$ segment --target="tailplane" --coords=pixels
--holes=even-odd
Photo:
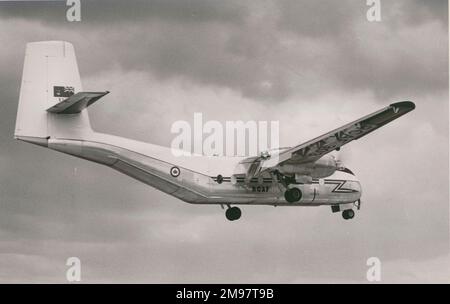
[[[81,113],[81,111],[89,106],[105,95],[109,93],[108,91],[104,92],[80,92],[73,95],[53,106],[47,109],[48,112],[60,114],[74,114]]]

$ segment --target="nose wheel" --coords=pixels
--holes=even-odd
[[[352,209],[347,209],[342,212],[342,215],[345,220],[352,219],[354,217],[355,213]]]
[[[226,218],[230,221],[233,221],[238,220],[241,216],[242,212],[241,212],[240,208],[236,207],[229,207],[226,211],[225,216],[226,214]]]

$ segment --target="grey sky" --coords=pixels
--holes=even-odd
[[[64,3],[0,3],[0,140],[0,282],[65,282],[66,258],[73,255],[82,258],[83,282],[365,282],[366,258],[378,256],[383,264],[383,282],[449,282],[448,133],[448,11],[446,1],[382,1],[382,23],[371,23],[366,20],[366,1],[126,1],[82,1],[82,23],[66,22]],[[418,105],[415,111],[370,135],[343,148],[342,157],[361,179],[364,191],[362,208],[353,221],[345,221],[325,207],[301,208],[244,207],[242,220],[231,223],[227,222],[220,207],[188,205],[107,168],[12,139],[26,41],[67,40],[74,44],[85,90],[110,90],[111,94],[90,109],[92,123],[97,130],[169,146],[172,138],[170,127],[175,120],[191,120],[195,111],[204,113],[205,119],[228,120],[280,120],[281,145],[296,144],[395,101],[412,100]]]

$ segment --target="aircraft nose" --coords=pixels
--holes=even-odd
[[[361,183],[357,180],[358,181],[354,181],[354,189],[359,195],[359,199],[362,195],[362,188]]]

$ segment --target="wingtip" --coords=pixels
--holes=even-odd
[[[402,102],[397,102],[390,105],[391,107],[400,108],[410,111],[415,109],[415,107],[416,107],[414,103],[410,101],[400,101]]]

